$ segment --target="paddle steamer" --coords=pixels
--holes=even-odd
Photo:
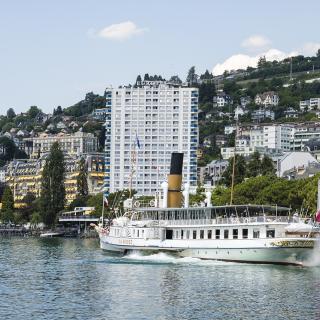
[[[248,205],[211,206],[211,193],[207,192],[206,207],[189,207],[189,187],[186,184],[183,192],[184,198],[183,208],[181,208],[182,200],[181,184],[182,180],[182,167],[183,153],[173,153],[168,181],[162,184],[161,207],[142,208],[131,205],[124,215],[113,220],[107,227],[101,226],[97,227],[100,239],[101,249],[125,253],[131,250],[141,250],[147,252],[168,252],[181,257],[190,257],[228,261],[256,263],[268,263],[302,265],[306,265],[312,262],[320,241],[320,234],[319,225],[310,219],[302,219],[299,215],[288,208],[276,206]]]

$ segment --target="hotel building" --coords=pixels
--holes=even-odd
[[[105,124],[106,128],[105,159],[106,172],[105,181],[105,193],[113,192],[124,189],[131,188],[137,191],[138,195],[154,195],[160,188],[161,183],[165,180],[170,168],[171,152],[184,152],[183,182],[195,187],[197,182],[197,158],[198,136],[198,89],[176,85],[162,81],[144,81],[136,87],[123,87],[116,89],[106,88],[106,106],[108,110]]]
[[[59,133],[54,135],[45,133],[41,133],[38,137],[25,138],[24,141],[32,144],[31,158],[35,158],[43,155],[49,152],[54,142],[59,142],[62,151],[71,155],[81,155],[85,153],[91,153],[97,151],[97,138],[91,133],[87,133],[80,131],[73,134]]]

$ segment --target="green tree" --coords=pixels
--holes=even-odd
[[[196,73],[195,72],[195,66],[193,66],[189,69],[188,74],[186,80],[187,83],[191,85],[192,84],[196,83],[197,77]]]
[[[247,167],[247,176],[250,177],[255,177],[261,174],[261,166],[260,153],[257,151],[255,151],[251,157]]]
[[[266,58],[265,56],[261,56],[258,61],[257,67],[260,68],[262,68],[266,66],[267,60],[266,62]]]
[[[5,222],[12,222],[14,218],[14,199],[13,194],[10,188],[11,187],[6,186],[2,198],[1,218],[2,221]]]
[[[57,215],[60,211],[64,209],[65,199],[65,184],[64,186],[65,171],[64,156],[57,141],[52,146],[49,154],[46,160],[42,175],[41,196],[41,211],[43,222],[47,225],[51,227],[55,224]]]
[[[235,160],[234,181],[234,185],[241,183],[244,179],[246,175],[246,163],[244,157],[240,155],[236,155]],[[233,157],[229,159],[229,163],[227,168],[224,172],[222,176],[221,183],[229,187],[231,186],[232,182],[233,165],[234,157]]]
[[[15,112],[13,108],[9,108],[7,111],[7,118],[11,120],[12,119],[16,116]]]
[[[141,75],[138,75],[136,79],[135,85],[136,87],[141,85],[142,80]]]
[[[40,111],[41,113],[41,109],[40,109],[36,106],[31,106],[27,112],[28,116],[30,119],[34,119],[38,114]]]
[[[173,75],[169,80],[169,82],[178,83],[176,84],[181,84],[182,82],[178,75]]]
[[[200,205],[200,203],[204,201],[206,197],[205,194],[205,190],[203,186],[199,185],[198,185],[196,190],[196,194],[190,194],[189,199],[190,205]]]
[[[77,178],[77,184],[78,196],[82,197],[86,197],[88,194],[88,169],[87,164],[84,158],[81,158],[79,162],[79,174]]]
[[[265,155],[262,160],[261,163],[261,174],[264,175],[274,175],[275,173],[275,167],[272,159],[269,157]]]
[[[35,210],[35,202],[36,198],[34,194],[29,192],[28,192],[24,198],[23,201],[26,205],[21,211],[21,215],[23,220],[26,221],[30,221],[32,214]]]

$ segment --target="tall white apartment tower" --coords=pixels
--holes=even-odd
[[[106,160],[105,193],[131,188],[137,191],[139,195],[153,195],[160,190],[160,186],[169,172],[171,155],[172,152],[184,152],[183,181],[191,186],[196,186],[197,168],[198,122],[198,89],[175,85],[162,81],[144,81],[137,87],[123,87],[116,89],[106,88],[106,105],[109,110],[106,120],[106,142],[105,146]]]

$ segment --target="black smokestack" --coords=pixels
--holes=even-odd
[[[183,161],[183,153],[179,153],[176,152],[172,153],[171,158],[170,175],[182,175]]]

